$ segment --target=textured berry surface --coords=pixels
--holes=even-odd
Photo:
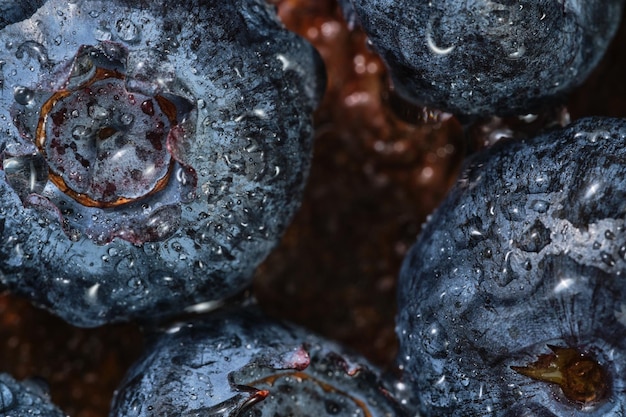
[[[42,5],[46,0],[0,0],[0,29],[1,29],[10,24],[21,21],[34,13],[36,9]]]
[[[399,93],[420,104],[464,115],[523,114],[536,110],[550,100],[558,99],[584,80],[602,57],[619,23],[624,2],[620,0],[593,2],[582,0],[503,0],[497,1],[475,0],[463,1],[453,0],[431,1],[393,0],[352,0],[358,16],[372,43],[390,67],[394,85]]]
[[[27,381],[19,382],[6,373],[0,373],[0,415],[8,417],[28,417],[32,416],[47,417],[65,417],[64,413],[51,403],[45,390],[35,381]]]
[[[471,159],[455,187],[427,224],[403,265],[399,286],[399,315],[397,329],[400,340],[399,361],[415,391],[420,411],[426,416],[520,416],[622,416],[626,411],[626,382],[623,375],[626,362],[626,339],[622,338],[626,324],[626,167],[626,121],[608,118],[588,118],[527,141],[504,141]]]
[[[49,1],[29,19],[6,27],[0,33],[0,88],[0,147],[3,165],[0,174],[0,280],[14,292],[25,295],[76,325],[90,326],[135,317],[166,315],[194,303],[230,296],[249,284],[253,270],[274,247],[296,209],[308,170],[311,151],[311,113],[320,99],[323,83],[321,60],[311,46],[283,28],[271,7],[261,0],[243,0],[206,4],[191,0],[171,9],[164,1]]]
[[[223,311],[172,326],[157,337],[144,355],[129,371],[114,400],[111,416],[193,415],[238,416],[314,416],[318,415],[403,417],[403,412],[382,386],[375,369],[363,359],[354,356],[335,344],[308,333],[300,327],[268,319],[256,309],[248,307],[231,311]]]

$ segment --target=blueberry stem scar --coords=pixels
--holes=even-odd
[[[290,377],[299,380],[308,380],[320,386],[324,391],[338,393],[354,402],[357,407],[363,412],[364,417],[373,417],[372,413],[369,410],[367,404],[363,401],[356,398],[348,393],[338,389],[337,388],[310,375],[303,372],[287,372],[285,373],[278,373],[258,380],[248,384],[250,386],[255,386],[259,384],[267,384],[272,386],[281,378]]]
[[[53,169],[54,163],[51,164],[49,171],[49,180],[61,191],[83,205],[88,207],[109,208],[127,204],[155,193],[161,190],[166,186],[173,171],[174,158],[168,157],[167,166],[158,170],[162,175],[158,178],[154,179],[150,189],[137,196],[116,195],[116,187],[114,183],[107,184],[101,196],[88,194],[81,190],[76,190],[76,184],[68,184],[63,165],[59,165],[57,169]],[[47,150],[49,135],[48,119],[52,119],[55,124],[59,124],[55,118],[62,119],[66,116],[55,116],[54,110],[58,107],[63,107],[62,102],[70,96],[86,90],[96,83],[106,80],[116,80],[121,81],[125,79],[125,75],[115,70],[101,68],[97,68],[93,77],[74,90],[63,89],[54,93],[42,106],[36,133],[35,143],[39,150],[50,163],[49,158],[53,158]],[[155,115],[152,99],[156,101],[162,113],[167,119],[171,128],[177,124],[177,110],[175,105],[163,96],[157,95],[142,102],[140,106],[143,113],[151,117]],[[98,129],[95,136],[95,140],[100,142],[115,138],[118,131],[117,127],[106,124]],[[154,141],[153,145],[161,152],[167,152],[157,138],[153,140],[149,130],[146,134],[148,141]],[[85,167],[90,165],[89,160],[83,160]],[[58,111],[65,113],[66,109],[64,108]],[[81,103],[80,96],[75,102]],[[64,141],[70,140],[67,138],[60,138]]]
[[[539,355],[537,361],[526,366],[510,366],[514,371],[533,379],[539,381],[557,384],[562,390],[565,397],[571,401],[586,405],[598,402],[606,398],[608,391],[608,378],[604,369],[597,361],[573,348],[566,348],[548,345],[553,353],[549,354]]]

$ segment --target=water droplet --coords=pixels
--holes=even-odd
[[[579,132],[574,135],[574,139],[585,138],[591,143],[597,143],[599,139],[600,140],[604,139],[604,140],[608,139],[611,135],[607,132],[603,131],[594,131],[590,132]]]
[[[129,113],[123,113],[120,117],[120,121],[123,125],[128,126],[130,126],[133,122],[135,118],[133,114]]]
[[[142,111],[147,115],[152,116],[154,115],[154,106],[152,100],[147,100],[143,102],[142,102],[140,106]]]
[[[338,402],[330,400],[325,400],[324,405],[325,403],[325,408],[326,412],[330,415],[335,415],[339,414],[342,410],[342,407]]]
[[[110,29],[104,26],[99,26],[94,29],[94,36],[97,40],[102,42],[111,40],[112,35]]]
[[[541,221],[537,220],[525,233],[518,243],[518,247],[524,251],[529,252],[539,252],[551,242],[550,233],[551,233],[550,229],[546,228]]]
[[[140,291],[145,287],[145,285],[142,279],[137,277],[132,277],[127,283],[128,287],[129,287],[135,290]]]
[[[14,156],[6,156],[3,160],[3,167],[7,181],[23,201],[30,194],[40,194],[43,190],[48,180],[48,167],[44,158],[40,153],[35,154]]]
[[[80,51],[73,63],[71,68],[70,75],[66,88],[74,89],[84,84],[94,76],[96,72],[96,68],[89,54],[89,50],[86,48]]]
[[[91,137],[93,133],[92,129],[88,127],[81,125],[77,125],[72,131],[72,136],[76,141],[84,140]]]
[[[134,42],[138,40],[140,35],[140,29],[130,20],[126,18],[122,18],[116,22],[116,33],[118,37],[122,40],[126,42]]]
[[[89,16],[93,18],[95,18],[99,17],[100,13],[100,12],[96,10],[93,10],[89,12]]]
[[[508,58],[515,60],[519,59],[523,57],[526,51],[526,48],[522,45],[520,45],[516,50],[508,55]]]
[[[4,383],[0,381],[0,412],[5,412],[11,409],[15,402],[15,398],[13,393],[11,389]]]
[[[27,56],[32,59],[34,59],[41,65],[45,65],[49,62],[48,54],[47,50],[44,45],[34,41],[26,41],[20,45],[17,49],[15,53],[16,58],[23,59]]]
[[[429,21],[426,31],[426,42],[429,49],[432,52],[436,55],[444,56],[449,54],[453,52],[456,46],[455,45],[443,46],[438,45],[433,32],[433,21]]]
[[[531,203],[531,209],[537,212],[542,214],[547,212],[550,206],[550,205],[547,201],[541,200],[533,200]]]
[[[109,110],[97,104],[93,104],[88,107],[88,113],[91,118],[96,119],[105,119],[109,117]]]
[[[34,98],[34,91],[26,87],[21,86],[17,86],[14,90],[14,97],[15,101],[22,105],[26,106],[32,103]]]
[[[615,265],[615,260],[612,255],[606,252],[601,252],[601,259],[607,266],[612,267]]]

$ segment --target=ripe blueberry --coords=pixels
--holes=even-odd
[[[337,345],[313,335],[298,327],[269,319],[252,306],[238,309],[214,312],[212,316],[200,317],[175,325],[156,337],[143,356],[130,370],[114,398],[111,416],[193,415],[230,416],[295,416],[316,415],[401,417],[405,413],[383,387],[375,369],[363,359],[352,355]]]
[[[38,7],[39,8],[46,0],[0,0],[0,29],[1,29],[8,25],[25,19],[32,15]]]
[[[399,316],[396,328],[401,342],[398,361],[412,387],[419,410],[423,415],[472,416],[619,416],[626,413],[626,340],[623,336],[626,325],[626,147],[626,120],[604,118],[588,118],[528,140],[504,140],[471,159],[455,187],[427,224],[403,265],[399,285]]]
[[[431,1],[396,0],[351,0],[360,20],[374,46],[389,66],[394,85],[399,94],[419,104],[463,115],[510,115],[530,113],[551,102],[561,98],[585,79],[603,55],[618,26],[624,2],[620,0],[593,2],[582,0],[453,0]]]
[[[4,416],[23,417],[29,416],[52,417],[65,417],[64,413],[51,403],[48,395],[36,381],[28,381],[19,382],[6,373],[0,373],[0,414]]]
[[[0,281],[13,291],[25,295],[74,324],[87,327],[130,318],[152,318],[181,311],[187,305],[229,296],[250,284],[252,272],[276,244],[299,203],[310,160],[312,141],[311,113],[320,99],[322,61],[311,46],[283,28],[271,6],[260,0],[240,0],[225,2],[184,1],[174,7],[166,1],[114,0],[50,0],[28,19],[0,30],[0,158]]]

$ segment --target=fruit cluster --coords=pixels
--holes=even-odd
[[[397,330],[401,349],[389,374],[383,375],[365,359],[301,328],[266,317],[248,291],[254,270],[276,245],[299,204],[308,171],[313,129],[311,114],[320,101],[325,78],[319,54],[302,39],[285,30],[265,1],[246,0],[214,5],[189,0],[170,13],[160,1],[50,1],[2,4],[0,75],[2,123],[2,229],[0,283],[73,324],[86,327],[128,320],[140,322],[148,345],[117,391],[110,415],[493,415],[622,415],[625,410],[623,372],[625,345],[618,336],[624,327],[623,238],[624,157],[621,150],[626,128],[620,119],[585,118],[562,130],[553,127],[569,123],[565,110],[531,117],[475,121],[493,115],[512,115],[552,105],[584,79],[601,58],[618,25],[623,5],[615,1],[603,8],[572,2],[468,2],[456,22],[442,21],[456,2],[440,2],[437,10],[395,2],[354,0],[341,5],[351,25],[362,24],[384,62],[363,48],[361,29],[346,30],[332,1],[315,3],[302,15],[304,1],[277,1],[280,16],[292,28],[299,18],[327,65],[328,88],[315,125],[317,143],[324,143],[324,120],[342,108],[347,119],[377,108],[363,130],[363,140],[375,136],[371,148],[405,163],[416,157],[414,137],[430,138],[436,160],[426,158],[418,167],[417,185],[450,179],[463,149],[499,142],[469,159],[454,189],[424,227],[400,274]],[[273,300],[299,292],[309,312],[323,309],[340,282],[312,297],[307,282],[290,275],[288,285],[272,294],[275,265],[289,265],[280,249],[257,271],[255,293],[265,311],[274,312]],[[17,383],[6,375],[0,384],[1,412],[27,416],[41,403],[43,415],[59,415],[37,382]],[[563,79],[554,79],[553,43],[525,33],[524,17],[537,15],[544,31],[574,49]],[[334,64],[344,58],[329,46],[337,41],[360,45],[348,75]],[[443,82],[414,65],[394,61],[393,52],[435,59],[426,66],[446,74]],[[513,38],[518,38],[516,62],[485,67]],[[457,83],[451,71],[461,59],[484,64],[461,70],[461,80],[471,73],[484,81],[478,85]],[[300,246],[307,238],[298,217],[282,246]],[[435,42],[433,27],[459,32],[448,51]],[[408,49],[395,42],[421,38],[426,49]],[[378,278],[377,292],[393,289],[395,280]],[[384,90],[384,65],[388,66],[395,93]],[[526,69],[537,85],[519,90]],[[420,203],[425,214],[439,202],[437,196]],[[411,219],[405,236],[415,235],[420,219]],[[366,335],[352,345],[367,353]],[[8,309],[2,322],[20,322]],[[419,31],[409,33],[402,12]],[[404,256],[407,238],[392,257]],[[391,109],[412,120],[410,125],[397,118]],[[414,86],[428,81],[435,90]],[[303,212],[315,213],[305,199]],[[379,314],[362,312],[360,321]],[[335,237],[340,224],[326,232]]]

